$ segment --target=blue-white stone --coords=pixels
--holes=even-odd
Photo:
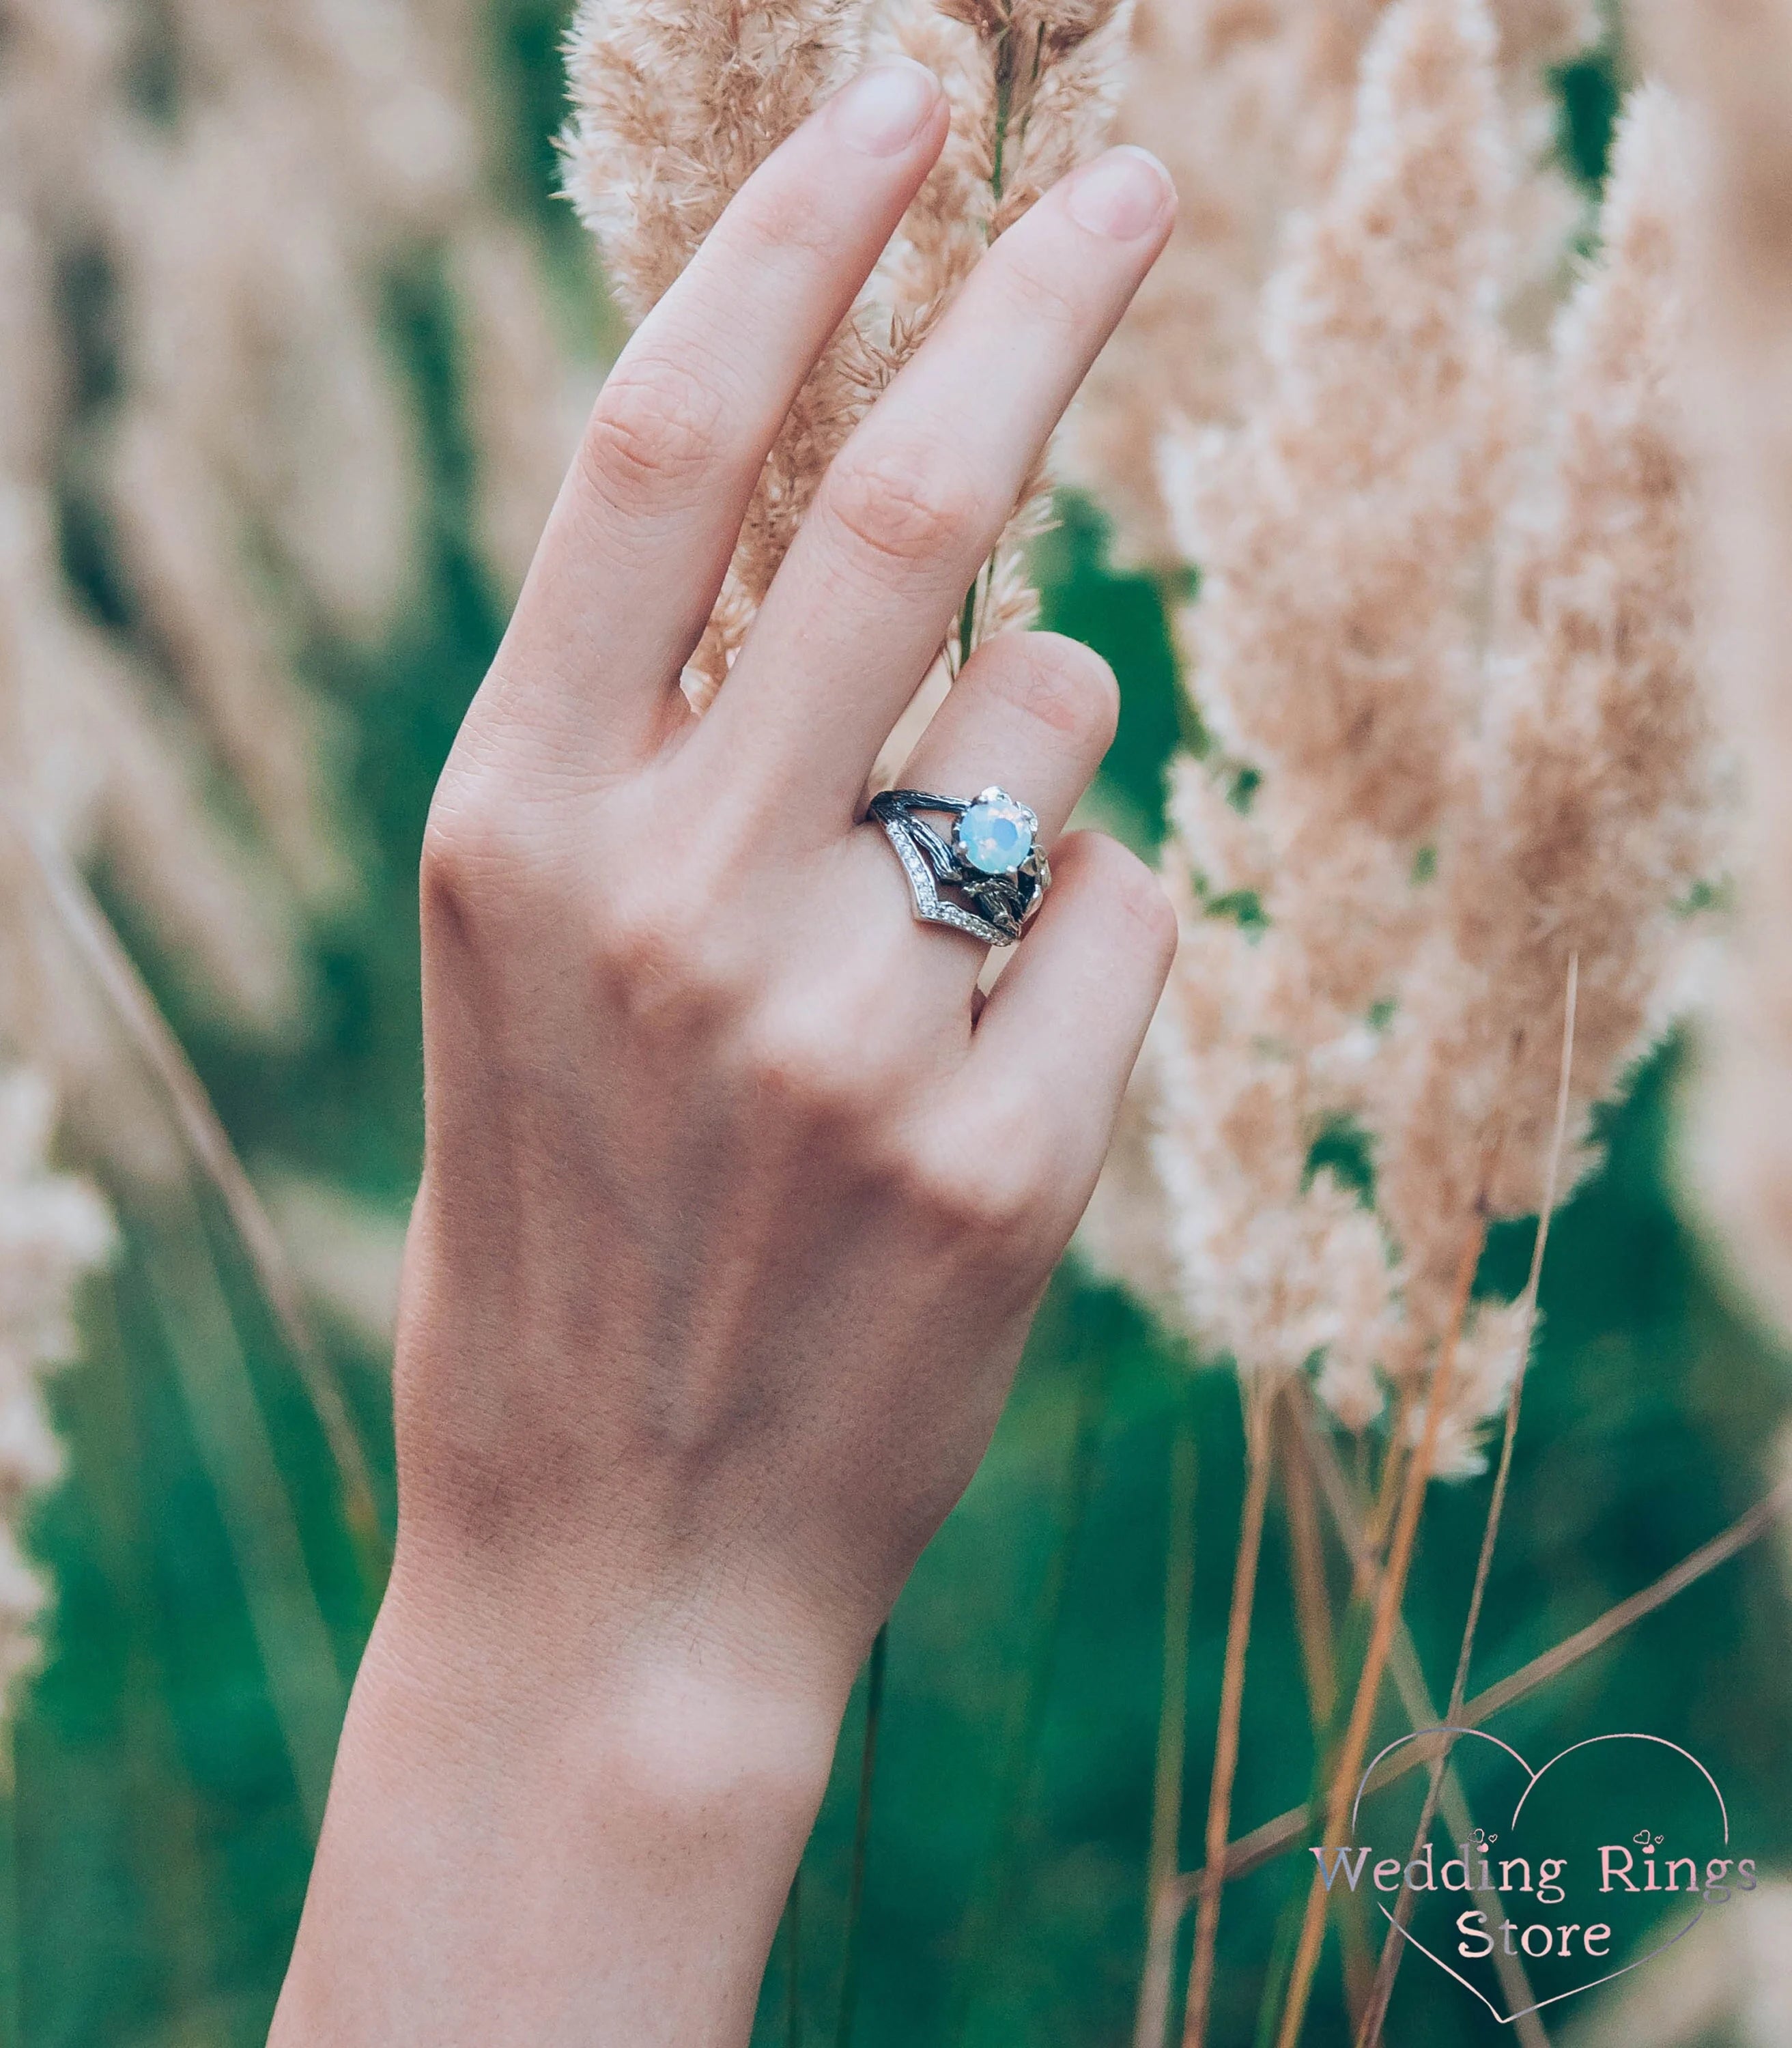
[[[959,850],[968,864],[991,876],[1014,874],[1033,851],[1038,821],[1031,811],[999,790],[985,791],[959,819],[956,834]]]

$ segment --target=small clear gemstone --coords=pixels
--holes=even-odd
[[[1013,874],[1022,866],[1033,850],[1037,824],[1031,812],[999,791],[981,796],[960,818],[956,833],[960,851],[968,864],[991,876]]]

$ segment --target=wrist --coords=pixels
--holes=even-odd
[[[364,1661],[342,1741],[316,1876],[273,2041],[276,2048],[539,2048],[603,2037],[639,2043],[746,2041],[763,1962],[828,1778],[840,1709],[809,1692],[746,1684],[706,1658],[643,1650],[600,1658],[588,1688],[567,1682],[572,1660],[529,1651],[540,1616],[500,1639],[444,1619],[396,1579]]]
[[[762,1653],[756,1632],[701,1627],[685,1610],[665,1616],[617,1592],[593,1600],[563,1584],[545,1599],[540,1587],[514,1583],[476,1591],[472,1580],[413,1573],[404,1546],[356,1686],[355,1714],[372,1743],[402,1742],[420,1768],[448,1786],[497,1768],[512,1780],[523,1771],[554,1776],[583,1794],[662,1812],[668,1825],[751,1793],[755,1811],[799,1817],[805,1830],[824,1789],[852,1674],[824,1678],[821,1661],[803,1657],[788,1642]]]

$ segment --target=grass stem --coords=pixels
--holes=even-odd
[[[1466,1702],[1456,1720],[1458,1728],[1476,1728],[1581,1662],[1632,1626],[1752,1546],[1777,1526],[1792,1524],[1792,1478],[1765,1495],[1735,1522],[1654,1581]],[[1235,1882],[1297,1847],[1305,1839],[1313,1809],[1305,1805],[1286,1809],[1228,1844],[1225,1857],[1225,1881]],[[1415,1743],[1384,1760],[1371,1775],[1364,1786],[1365,1797],[1377,1793],[1428,1763],[1437,1745]],[[1185,1899],[1197,1891],[1204,1873],[1196,1871],[1178,1880]],[[1423,1724],[1433,1724],[1435,1716],[1427,1716]]]
[[[1146,1947],[1135,2027],[1135,2048],[1164,2048],[1169,2027],[1177,1940],[1185,1906],[1177,1883],[1185,1771],[1190,1612],[1193,1592],[1197,1462],[1191,1404],[1185,1394],[1178,1402],[1171,1447],[1164,1590],[1162,1684],[1147,1874]]]
[[[33,835],[26,844],[47,904],[111,1010],[126,1041],[161,1092],[173,1120],[200,1172],[223,1202],[256,1277],[261,1293],[303,1379],[338,1472],[347,1522],[355,1542],[370,1601],[377,1604],[390,1561],[366,1453],[343,1392],[310,1328],[301,1285],[278,1237],[198,1076],[115,933],[80,877],[49,844]]]
[[[1569,963],[1565,997],[1563,1034],[1556,1111],[1531,1263],[1522,1301],[1522,1336],[1512,1383],[1507,1400],[1500,1454],[1478,1555],[1476,1569],[1445,1720],[1453,1728],[1464,1704],[1472,1652],[1508,1488],[1522,1391],[1535,1325],[1543,1263],[1557,1200],[1569,1112],[1579,976],[1577,954]],[[1403,1890],[1397,1903],[1394,1922],[1384,1941],[1369,2004],[1361,2019],[1357,2048],[1378,2048],[1406,1944],[1403,1929],[1411,1918],[1413,1894]],[[1430,1780],[1414,1840],[1412,1857],[1417,1859],[1429,1837],[1439,1802],[1450,1747],[1448,1739],[1431,1765]],[[1544,2048],[1541,2023],[1530,2013],[1519,2023],[1526,2048]]]
[[[1309,1719],[1317,1741],[1331,1723],[1336,1710],[1338,1686],[1331,1600],[1312,1471],[1300,1417],[1291,1401],[1282,1404],[1282,1422],[1287,1444],[1282,1464],[1284,1507],[1289,1532],[1292,1581],[1298,1635],[1309,1698]]]
[[[9,1718],[0,1730],[0,2048],[22,2048],[22,1972],[24,1953],[21,1921],[22,1887],[21,1883],[16,1722]]]
[[[801,2048],[802,2037],[801,1922],[803,1875],[800,1862],[790,1887],[785,1911],[785,2048]]]
[[[1247,1478],[1235,1569],[1207,1821],[1205,1876],[1198,1896],[1194,1949],[1183,2034],[1184,2048],[1204,2048],[1209,2014],[1232,1793],[1238,1758],[1245,1670],[1254,1612],[1255,1592],[1271,1467],[1273,1441],[1267,1424],[1268,1397],[1254,1388],[1245,1391]]]
[[[862,1948],[862,1923],[871,1816],[876,1751],[884,1695],[890,1627],[886,1623],[875,1639],[868,1665],[865,1716],[836,2028],[836,2048],[850,2048],[854,2023]]]
[[[195,1189],[184,1181],[164,1196],[157,1215],[145,1210],[126,1235],[151,1324],[159,1336],[237,1573],[275,1721],[280,1730],[308,1838],[317,1840],[347,1695],[334,1643],[314,1584],[288,1474],[283,1472],[209,1242]]]
[[[1340,1840],[1363,1763],[1412,1557],[1443,1416],[1453,1384],[1457,1352],[1486,1232],[1485,1216],[1478,1208],[1464,1242],[1441,1352],[1428,1390],[1423,1434],[1415,1453],[1406,1461],[1398,1510],[1371,1632],[1325,1812],[1323,1840]],[[1310,1887],[1275,2048],[1293,2048],[1301,2036],[1323,1939],[1327,1895],[1321,1876],[1316,1869]]]

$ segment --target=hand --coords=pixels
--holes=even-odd
[[[790,403],[941,149],[947,112],[929,75],[901,65],[870,72],[793,137],[753,178],[609,378],[506,638],[438,790],[422,863],[428,1155],[408,1253],[395,1397],[401,1491],[398,1565],[351,1711],[307,1917],[274,2038],[385,2047],[744,2041],[766,1945],[821,1789],[851,1677],[910,1569],[986,1449],[1038,1295],[1086,1203],[1174,943],[1173,917],[1149,871],[1110,841],[1078,833],[1054,848],[1055,889],[979,1014],[980,949],[964,935],[913,921],[905,879],[881,831],[856,822],[871,761],[937,651],[1041,448],[1169,232],[1173,197],[1151,160],[1122,150],[1065,181],[1003,239],[836,462],[716,704],[697,722],[678,691],[762,462]],[[1094,655],[1048,635],[1012,635],[978,650],[903,778],[962,794],[1000,781],[1058,834],[1112,737],[1115,683]]]

